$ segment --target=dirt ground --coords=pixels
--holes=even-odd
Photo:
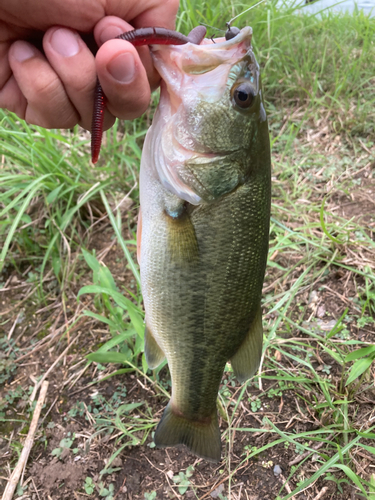
[[[50,271],[42,280],[46,299],[42,305],[36,295],[31,264],[8,265],[2,275],[4,285],[0,291],[0,334],[6,339],[0,349],[0,492],[4,490],[11,471],[18,459],[24,438],[28,431],[32,411],[29,398],[38,380],[48,371],[49,386],[33,448],[23,478],[22,488],[18,489],[15,498],[38,500],[104,499],[109,500],[142,500],[183,498],[249,500],[273,500],[279,495],[283,497],[319,468],[319,462],[311,458],[305,462],[306,453],[284,443],[268,447],[276,438],[269,430],[275,425],[282,431],[303,432],[321,428],[322,423],[311,410],[315,400],[312,393],[301,393],[299,386],[291,383],[279,390],[275,371],[269,370],[261,388],[257,379],[247,386],[229,429],[224,417],[220,416],[223,450],[222,462],[214,465],[195,458],[183,449],[158,450],[153,447],[152,433],[168,401],[159,388],[170,389],[168,371],[164,367],[157,385],[150,371],[147,378],[132,371],[95,383],[117,370],[119,365],[101,366],[95,363],[86,366],[85,355],[96,349],[111,337],[108,329],[94,318],[82,314],[83,310],[96,311],[92,296],[86,295],[77,300],[78,289],[93,282],[91,272],[81,259],[67,290],[61,290]],[[294,308],[304,308],[304,318],[314,317],[323,330],[329,330],[347,307],[350,314],[358,312],[356,297],[361,278],[344,269],[331,266],[322,279],[300,293]],[[334,194],[331,199],[332,207],[347,219],[356,218],[369,226],[369,235],[375,236],[374,179],[369,179],[355,192]],[[124,266],[123,252],[113,239],[113,230],[108,222],[102,220],[91,237],[91,248],[96,250],[96,255],[110,270],[118,284],[128,286],[132,275]],[[364,498],[344,480],[338,489],[336,481],[319,479],[305,492],[298,493],[297,500],[352,500]],[[375,416],[375,393],[373,388],[355,395],[356,429],[366,429]],[[329,355],[315,352],[314,369],[319,372],[329,369],[329,381],[340,384],[340,368]],[[231,412],[241,389],[230,373],[226,371],[221,392]],[[351,323],[349,327],[350,338],[375,344],[375,330],[370,326]],[[263,287],[265,294],[281,292],[278,268],[270,267]],[[371,455],[364,450],[357,457],[357,473],[369,471],[374,465]],[[294,264],[287,252],[271,256],[272,261],[286,267]],[[130,227],[135,228],[137,218],[134,207],[127,207],[123,217],[130,217]],[[120,405],[139,403],[136,412],[130,407],[117,418]],[[323,424],[328,428],[332,421],[332,412],[326,411]],[[249,450],[263,448],[263,452],[247,460]],[[292,363],[279,352],[275,353],[278,363]],[[305,339],[306,335],[298,329],[292,333],[297,338]],[[325,443],[311,442],[311,446],[318,449]],[[265,318],[270,321],[274,317],[265,310]],[[302,463],[295,475],[292,467]],[[297,268],[290,281],[302,271]],[[240,429],[256,429],[251,434]],[[326,440],[333,439],[329,432]]]
[[[98,369],[92,365],[81,375],[83,356],[104,339],[107,333],[101,325],[85,316],[70,331],[70,349],[66,353],[66,343],[60,340],[61,333],[82,308],[90,307],[89,300],[78,306],[74,296],[82,285],[91,283],[88,273],[71,290],[72,296],[67,298],[64,315],[59,290],[52,287],[53,280],[47,278],[44,285],[52,290],[46,306],[35,310],[31,299],[24,301],[33,291],[32,286],[24,286],[24,272],[10,267],[6,276],[9,289],[8,293],[2,293],[1,306],[3,320],[12,319],[6,326],[5,333],[8,337],[11,328],[17,351],[17,367],[1,387],[0,401],[8,395],[8,403],[5,413],[7,419],[21,419],[27,411],[27,398],[37,378],[59,358],[60,362],[51,371],[48,377],[49,388],[40,426],[25,475],[24,490],[17,498],[59,499],[112,498],[119,500],[153,498],[162,499],[183,497],[173,479],[191,466],[195,468],[190,480],[195,490],[186,491],[184,498],[225,498],[228,493],[228,462],[228,450],[230,450],[230,470],[238,469],[231,481],[232,498],[258,500],[275,499],[284,483],[284,496],[295,485],[286,481],[292,465],[304,458],[291,447],[287,448],[282,444],[265,451],[252,460],[244,460],[243,453],[250,446],[263,447],[270,441],[270,435],[264,432],[264,416],[283,430],[308,431],[321,424],[302,411],[292,388],[266,401],[258,411],[252,412],[250,402],[260,392],[259,388],[249,386],[236,415],[235,428],[260,428],[250,443],[247,432],[235,431],[224,436],[224,462],[216,465],[196,459],[181,449],[158,450],[151,447],[152,438],[149,432],[144,443],[127,447],[112,461],[110,473],[100,476],[100,472],[117,447],[118,429],[108,434],[108,428],[100,432],[100,425],[93,417],[93,400],[100,394],[104,400],[95,407],[106,418],[113,418],[113,412],[103,410],[104,401],[112,401],[115,393],[121,402],[142,402],[151,423],[158,422],[166,402],[146,378],[139,378],[133,373],[121,375],[96,385],[91,385]],[[356,293],[354,280],[338,269],[325,278],[325,290],[320,297],[321,308],[317,315],[322,318],[337,318],[351,302]],[[10,447],[8,442],[28,432],[27,425],[2,422],[1,433],[6,439],[0,438],[0,465],[4,467],[0,475],[0,490],[4,488],[9,472],[8,465],[20,450]],[[126,272],[123,268],[120,249],[113,244],[103,260],[119,282],[126,280]],[[326,499],[357,498],[351,491],[338,492],[334,483],[317,481],[313,489],[315,494],[326,487]],[[362,404],[358,422],[374,414],[375,395],[362,394],[357,397]],[[107,225],[99,228],[94,240],[98,254],[107,248],[112,229]],[[358,339],[375,342],[374,331],[364,328],[352,332]],[[235,399],[240,386],[228,383],[231,398]],[[310,461],[299,474],[310,474],[316,469]],[[366,468],[370,463],[365,453],[360,467]],[[221,417],[220,427],[224,435],[227,425]],[[19,390],[13,401],[9,399],[9,392]],[[265,285],[266,290],[270,285],[272,276],[268,275]],[[321,364],[332,364],[332,359],[321,359]],[[61,449],[61,441],[68,440],[69,446]],[[347,210],[350,205],[343,200],[343,210]],[[298,500],[313,498],[309,496],[299,495]],[[168,381],[167,368],[161,377]],[[276,384],[270,380],[263,389]],[[300,301],[307,303],[309,297],[305,296]],[[353,208],[358,211],[358,205],[353,201]],[[91,494],[89,484],[95,485]],[[44,339],[49,339],[50,349]],[[138,438],[143,439],[141,431]],[[331,373],[334,378],[334,366]]]

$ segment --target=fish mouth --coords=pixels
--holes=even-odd
[[[241,29],[239,33],[231,39],[227,40],[223,37],[212,39],[203,39],[200,45],[198,46],[207,45],[213,46],[215,49],[229,48],[247,39],[250,47],[253,32],[252,27],[247,26]]]
[[[185,163],[196,156],[208,159],[235,153],[235,147],[228,151],[222,150],[213,150],[204,145],[190,129],[194,124],[188,122],[188,114],[192,121],[198,120],[191,111],[201,100],[213,105],[219,101],[227,90],[229,74],[232,68],[241,61],[253,59],[251,43],[253,31],[251,27],[245,27],[232,39],[219,38],[214,40],[204,39],[200,45],[190,43],[183,45],[166,46],[155,45],[151,51],[155,66],[162,78],[161,95],[158,111],[154,118],[154,123],[162,122],[160,136],[154,138],[154,160],[159,179],[165,189],[193,205],[199,205],[206,194],[204,188]]]
[[[190,47],[181,52],[180,67],[186,73],[192,75],[199,75],[213,70],[220,65],[225,64],[228,60],[229,52],[235,52],[229,56],[231,60],[238,57],[241,50],[244,54],[251,48],[252,34],[253,32],[251,27],[247,26],[240,31],[236,36],[229,40],[227,40],[223,37],[214,40],[208,39],[204,39],[200,45],[190,44]],[[238,47],[239,51],[234,50]]]
[[[231,39],[227,40],[223,37],[215,39],[205,39],[199,44],[188,43],[183,45],[153,45],[152,55],[155,65],[163,80],[167,82],[175,76],[172,72],[182,72],[188,75],[199,75],[211,71],[219,66],[223,64],[233,64],[233,60],[240,60],[252,48],[251,44],[253,31],[251,27],[245,26],[237,35]]]

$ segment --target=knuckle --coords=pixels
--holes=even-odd
[[[62,86],[57,78],[39,78],[34,80],[33,84],[30,88],[28,94],[28,98],[29,102],[43,102],[57,100],[63,91]]]
[[[131,96],[127,96],[127,99],[122,101],[120,109],[122,110],[120,116],[120,113],[113,113],[120,118],[125,119],[133,119],[138,117],[142,115],[147,109],[149,105],[150,99],[150,92],[145,91],[131,98]],[[118,109],[116,105],[113,109]]]
[[[67,128],[65,129],[73,128],[78,122],[77,118],[73,113],[69,115],[63,116],[56,109],[56,113],[52,114],[44,112],[42,110],[33,108],[32,106],[29,106],[26,111],[25,119],[27,123],[49,129],[58,128]]]
[[[84,78],[86,79],[77,79],[71,82],[71,86],[73,87],[75,92],[81,95],[92,95],[94,90],[95,85],[96,81],[92,79],[88,79]]]
[[[0,108],[6,109],[11,112],[15,113],[19,118],[24,119],[26,111],[27,102],[25,97],[22,93],[13,75],[8,80],[2,87],[0,90]]]
[[[74,67],[70,67],[68,71],[59,71],[59,77],[61,81],[68,93],[68,94],[72,93],[76,94],[85,95],[92,94],[94,90],[97,79],[96,72],[94,64],[90,65],[85,61],[83,59],[81,66],[76,65],[75,63]]]
[[[47,128],[72,128],[78,121],[78,116],[67,96],[65,90],[58,79],[48,79],[44,80],[40,80],[35,84],[28,97],[28,107],[25,118],[29,123]]]
[[[26,100],[22,99],[21,100],[13,101],[9,101],[6,103],[2,103],[0,100],[0,108],[5,109],[15,114],[21,119],[25,119],[26,109],[27,103],[26,105]]]

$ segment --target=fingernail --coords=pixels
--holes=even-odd
[[[79,52],[79,46],[78,35],[67,29],[63,28],[58,28],[52,35],[50,42],[52,47],[56,52],[64,57],[71,57],[75,55]]]
[[[135,73],[135,62],[133,54],[128,52],[125,52],[114,57],[107,65],[107,69],[113,78],[122,83],[130,83],[134,79]]]
[[[123,31],[120,27],[112,25],[106,27],[101,33],[99,37],[100,43],[104,43],[109,40],[115,38],[123,33]]]
[[[13,50],[13,55],[18,62],[22,62],[35,56],[35,51],[33,47],[27,43],[23,42],[19,42],[14,45]]]

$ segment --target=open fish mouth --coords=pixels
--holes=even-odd
[[[183,56],[181,59],[181,67],[187,74],[202,74],[213,70],[227,61],[233,60],[242,51],[246,51],[251,48],[252,32],[252,27],[245,27],[236,36],[229,40],[222,38],[212,40],[210,39],[204,39],[200,45],[196,45],[191,50],[183,52]]]
[[[232,39],[221,38],[213,40],[205,39],[198,45],[189,43],[184,46],[153,46],[152,54],[156,68],[162,77],[161,96],[158,110],[155,115],[154,124],[159,124],[159,116],[162,115],[163,133],[154,136],[153,150],[155,159],[155,167],[160,181],[167,190],[193,205],[199,205],[203,200],[208,201],[213,198],[189,170],[188,163],[197,159],[203,163],[208,163],[216,157],[234,154],[238,147],[235,141],[225,145],[209,144],[201,140],[203,129],[211,127],[207,120],[202,120],[205,106],[216,106],[221,102],[221,106],[231,106],[230,92],[243,68],[251,68],[256,93],[259,87],[259,67],[256,61],[251,47],[252,27],[245,27]]]
[[[219,38],[214,41],[210,39],[204,39],[200,45],[190,43],[183,46],[153,46],[152,54],[156,68],[160,74],[167,88],[173,112],[177,108],[180,101],[182,92],[192,92],[198,80],[199,84],[200,95],[206,94],[207,89],[211,99],[215,99],[218,95],[228,72],[234,61],[239,61],[249,53],[253,54],[251,49],[252,27],[245,27],[232,39]],[[207,78],[202,77],[198,79],[193,77],[208,74]]]

